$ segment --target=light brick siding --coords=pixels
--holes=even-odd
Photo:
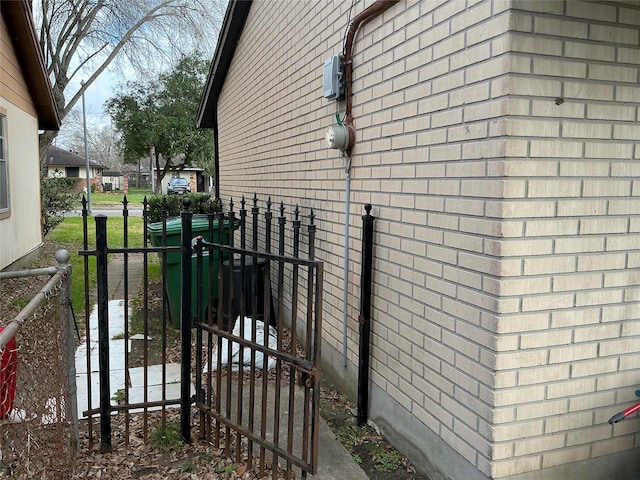
[[[640,216],[640,126],[640,7],[637,2],[405,0],[362,26],[356,37],[353,61],[354,116],[356,140],[352,158],[347,352],[350,369],[332,366],[348,378],[358,361],[357,322],[360,294],[360,245],[363,204],[372,203],[375,229],[371,380],[419,423],[451,447],[483,476],[497,479],[531,472],[531,479],[554,479],[553,467],[638,448],[638,421],[609,427],[606,420],[633,400],[633,391],[640,383]],[[218,103],[221,192],[223,198],[259,195],[314,210],[318,231],[317,256],[325,262],[324,345],[341,354],[343,347],[343,278],[346,159],[324,145],[324,132],[345,106],[322,98],[321,80],[323,60],[341,51],[351,2],[298,2],[254,0]],[[371,416],[392,429],[394,418],[382,418],[373,398]],[[357,1],[351,18],[373,2]]]

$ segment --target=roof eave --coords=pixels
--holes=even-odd
[[[214,116],[216,111],[216,105],[232,60],[247,17],[252,3],[252,0],[231,0],[228,5],[223,23],[203,94],[198,111],[197,121],[200,128],[213,128],[215,124]]]
[[[12,42],[22,69],[38,115],[38,125],[41,130],[59,130],[61,124],[58,111],[55,103],[50,82],[46,72],[46,68],[43,54],[40,48],[30,8],[30,2],[22,1],[0,1],[0,6],[2,14],[5,18]]]

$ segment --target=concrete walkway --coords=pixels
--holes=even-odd
[[[125,285],[124,274],[125,260],[123,254],[113,254],[109,262],[108,269],[108,276],[109,300],[125,299]],[[143,254],[130,254],[128,257],[128,296],[129,300],[136,297],[142,284],[143,276]]]
[[[109,292],[109,320],[111,341],[110,346],[110,381],[113,394],[124,385],[125,373],[123,362],[123,348],[130,348],[118,334],[123,332],[124,320],[124,311],[128,302],[124,302],[124,259],[122,255],[113,255],[109,264],[108,280]],[[325,421],[321,417],[319,435],[318,474],[309,477],[321,480],[368,480],[368,477],[347,451]],[[76,350],[76,359],[79,418],[83,418],[82,412],[87,409],[88,399],[86,388],[87,355],[91,355],[92,385],[92,400],[91,405],[95,408],[99,403],[98,361],[98,344],[93,342],[89,345],[83,344]],[[129,279],[128,290],[129,299],[136,297],[143,278],[142,255],[130,255],[127,266]],[[167,367],[167,398],[179,398],[180,364],[172,364]],[[130,402],[142,401],[143,387],[137,380],[141,374],[135,369],[129,369],[128,378],[130,385]],[[159,365],[148,368],[149,387],[148,396],[152,395],[152,390],[159,391],[153,385],[161,385],[161,369]],[[97,314],[93,312],[90,320],[92,327],[92,340],[97,341]],[[301,428],[303,423],[301,418],[293,423]],[[273,425],[269,418],[268,425]]]

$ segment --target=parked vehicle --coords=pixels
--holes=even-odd
[[[188,181],[186,179],[178,177],[170,179],[167,189],[167,195],[174,194],[185,194],[191,192],[191,188]]]

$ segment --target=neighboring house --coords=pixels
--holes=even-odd
[[[54,146],[50,146],[45,160],[46,176],[51,177],[64,177],[77,179],[75,191],[80,192],[87,186],[86,178],[87,174],[86,161],[84,157],[75,152],[67,150]],[[102,192],[103,180],[102,176],[104,167],[96,161],[89,160],[89,172],[90,184],[93,188],[93,191]]]
[[[116,170],[103,170],[101,175],[102,181],[102,190],[105,192],[117,192],[126,194],[128,193],[129,179],[129,175]]]
[[[170,180],[177,177],[186,179],[189,183],[191,187],[191,192],[206,192],[206,187],[207,179],[204,174],[204,169],[197,167],[184,166],[180,158],[172,160],[170,169],[162,179],[159,193],[166,194],[168,185]],[[158,173],[154,165],[153,169],[155,185],[157,185],[158,179]],[[161,170],[165,167],[166,161],[161,157],[159,160]]]
[[[29,1],[0,1],[0,270],[25,262],[30,254],[36,251],[42,242],[40,195],[40,170],[38,130],[59,130],[60,122],[47,75],[43,55],[38,44]]]
[[[130,186],[141,188],[150,187],[151,183],[150,176],[150,171],[149,167],[138,165],[125,164],[122,167],[123,172],[128,176]]]
[[[330,56],[343,53],[349,22],[380,2],[294,2],[283,0],[230,1],[199,112],[199,126],[214,129],[217,186],[223,201],[253,194],[315,209],[316,257],[324,261],[323,366],[353,398],[357,382],[361,241],[361,217],[368,202],[375,217],[370,404],[369,418],[424,471],[430,468],[453,480],[500,479],[628,479],[640,473],[639,417],[611,426],[606,420],[632,403],[640,381],[640,5],[636,2],[404,0],[362,23],[353,37],[352,109],[355,142],[349,159],[325,144],[325,131],[347,112],[347,102],[328,101],[323,95],[323,65]],[[346,295],[344,289],[345,213],[350,234]]]
[[[195,193],[198,192],[204,192],[201,180],[200,183],[200,187],[198,187],[199,179],[203,179],[201,169],[185,168],[179,171],[172,171],[165,175],[161,182],[161,187],[160,194],[166,194],[169,181],[173,178],[177,177],[186,179],[189,183],[191,187],[191,192]]]

